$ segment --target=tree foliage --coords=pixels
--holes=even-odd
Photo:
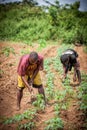
[[[25,43],[41,39],[48,40],[56,40],[61,39],[66,43],[74,43],[78,42],[78,43],[87,45],[87,12],[83,12],[79,11],[80,3],[79,1],[69,5],[68,4],[63,6],[61,5],[60,4],[58,0],[56,0],[54,4],[47,0],[43,0],[51,6],[46,7],[42,7],[38,6],[36,1],[34,0],[23,0],[23,3],[12,3],[4,5],[0,5],[0,39],[3,40],[13,40],[27,42]]]
[[[24,5],[26,3],[30,5],[31,6],[39,5],[37,4],[39,3],[34,0],[23,0]]]

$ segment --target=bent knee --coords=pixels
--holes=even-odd
[[[42,88],[44,86],[42,84],[40,85],[33,84],[33,87],[36,88]]]
[[[19,91],[23,91],[24,87],[17,87],[18,92]]]

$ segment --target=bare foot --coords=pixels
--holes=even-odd
[[[16,111],[19,111],[20,110],[20,106],[17,106]]]
[[[50,107],[50,104],[48,103],[45,104],[46,107]]]
[[[76,77],[73,77],[73,82],[76,82]]]

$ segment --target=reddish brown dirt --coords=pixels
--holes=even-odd
[[[20,58],[22,54],[21,55],[21,51],[25,50],[25,49],[29,48],[29,51],[34,50],[35,50],[38,48],[37,43],[35,47],[33,46],[31,47],[27,45],[20,43],[21,44],[5,42],[1,42],[0,44],[0,48],[1,50],[5,47],[9,46],[13,48],[14,48],[15,52],[15,56],[14,54],[10,54],[9,57],[3,56],[5,55],[0,52],[0,68],[2,71],[1,75],[0,76],[0,115],[1,119],[0,120],[4,118],[5,117],[10,117],[16,114],[23,113],[26,109],[31,108],[32,110],[32,106],[31,104],[27,104],[27,100],[28,102],[30,98],[30,96],[26,88],[25,87],[24,94],[21,105],[21,109],[20,111],[16,111],[16,96],[17,78],[17,66]],[[76,130],[82,130],[80,129],[79,129],[81,125],[81,120],[80,118],[81,112],[77,110],[78,106],[76,102],[77,102],[75,98],[73,101],[72,99],[72,104],[69,109],[65,112],[62,111],[61,114],[61,116],[66,123],[65,124],[64,130],[74,130],[71,128],[74,128]],[[45,113],[39,114],[40,118],[39,122],[37,123],[38,127],[38,130],[43,130],[44,128],[44,122],[49,119],[55,116],[54,115],[53,105],[46,108]],[[81,67],[81,70],[87,72],[87,53],[86,55],[83,51],[83,47],[82,46],[80,47],[75,47],[75,51],[76,49],[79,55],[79,59]],[[59,46],[54,45],[54,46],[47,47],[47,48],[42,50],[41,53],[44,57],[45,58],[57,56],[56,55],[58,47]],[[61,90],[62,89],[61,84],[60,77],[57,75],[54,82],[56,87]],[[15,126],[13,125],[5,126],[1,124],[0,127],[1,130],[16,130]],[[45,71],[41,72],[41,76],[43,80],[43,84],[45,85]],[[76,127],[71,127],[74,126]],[[77,125],[74,125],[75,124]]]
[[[87,54],[83,52],[83,47],[81,46],[77,47],[75,47],[75,49],[78,53],[79,55],[80,67],[82,71],[87,72]]]

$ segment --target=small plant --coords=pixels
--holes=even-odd
[[[3,54],[8,57],[10,54],[10,53],[15,54],[14,48],[10,47],[4,47],[2,50],[2,54]]]
[[[61,118],[56,117],[52,119],[51,119],[45,123],[47,124],[47,125],[45,129],[43,130],[59,130],[57,129],[62,130],[63,130],[64,124],[63,126],[63,122]]]
[[[59,91],[55,92],[55,100],[61,102],[59,101],[63,101],[65,99],[67,91],[66,93],[66,90],[62,90],[64,91]]]
[[[70,82],[70,78],[69,77],[65,77],[67,78],[63,81],[63,85],[68,86],[69,86]]]
[[[54,74],[50,72],[45,76],[47,77],[47,81],[46,86],[47,84],[46,92],[48,99],[52,99],[54,96],[54,83],[53,82],[54,78]]]
[[[42,50],[41,49],[46,47],[47,45],[47,44],[46,40],[42,39],[40,39],[39,42],[39,46],[38,50]]]
[[[55,92],[55,98],[56,104],[54,106],[55,114],[58,116],[59,115],[61,110],[66,110],[68,107],[67,101],[66,103],[65,101],[67,93],[66,90],[62,90],[64,91],[59,91]]]
[[[1,68],[0,71],[0,78],[2,78],[2,76],[4,73],[4,72]]]
[[[24,55],[25,54],[29,54],[30,50],[28,49],[24,49],[26,50],[21,50],[21,54]]]
[[[67,110],[68,105],[65,101],[64,103],[62,102],[58,103],[57,105],[57,102],[54,106],[55,113],[57,116],[60,115],[61,110]]]
[[[54,108],[56,116],[57,115],[61,114],[60,113],[60,110],[61,108],[59,104],[55,104]]]
[[[33,130],[35,127],[35,123],[34,122],[30,122],[28,123],[22,124],[18,126],[18,128],[19,130],[23,129],[28,130]]]
[[[5,120],[4,123],[5,124],[9,124],[18,122],[23,120],[24,119],[32,120],[34,118],[36,111],[37,110],[29,110],[25,111],[23,114],[19,114]]]
[[[44,64],[44,68],[46,72],[49,72],[50,71],[50,67],[48,66],[52,63],[52,59],[51,58],[47,58],[46,60],[45,58]]]
[[[87,75],[86,74],[82,74],[82,78],[81,87],[79,89],[80,91],[78,95],[78,98],[81,99],[80,104],[80,108],[85,112],[87,112]]]
[[[38,94],[36,98],[37,100],[33,102],[33,104],[37,109],[38,111],[41,110],[43,111],[45,108],[45,103],[43,97],[43,95],[42,94]]]
[[[79,88],[78,96],[80,108],[83,112],[84,116],[83,117],[84,119],[83,126],[85,130],[87,129],[87,74],[83,73],[82,75],[82,79],[81,86]]]

